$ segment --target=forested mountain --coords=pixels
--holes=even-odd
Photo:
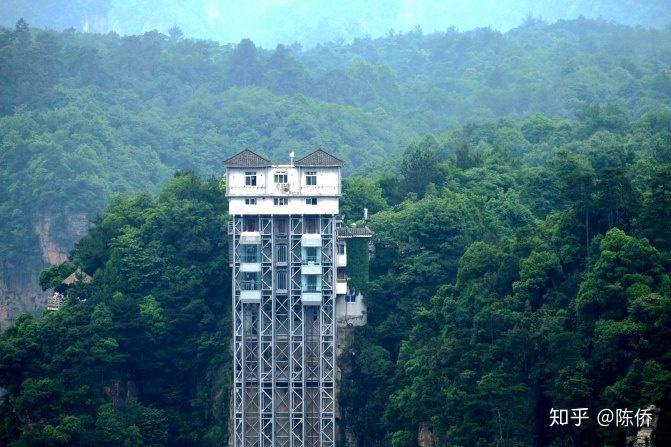
[[[347,160],[347,172],[386,171],[408,141],[429,132],[440,133],[466,122],[508,116],[518,120],[535,112],[571,119],[589,103],[617,105],[627,119],[671,103],[671,29],[651,30],[582,19],[549,25],[531,20],[504,34],[486,28],[463,33],[452,31],[425,35],[417,31],[374,39],[357,39],[351,44],[326,44],[304,52],[297,46],[263,50],[247,39],[234,46],[184,38],[178,28],[165,35],[153,31],[140,36],[98,35],[30,29],[24,21],[0,32],[0,182],[1,321],[9,319],[22,309],[32,309],[39,293],[31,285],[42,262],[63,260],[74,241],[85,233],[87,221],[104,206],[114,192],[155,190],[174,170],[193,169],[205,175],[220,175],[220,161],[246,145],[281,161],[291,151],[307,151],[320,144]]]
[[[262,49],[246,38],[235,46],[184,38],[180,29],[137,36],[99,35],[32,29],[22,20],[13,29],[0,29],[0,289],[2,320],[42,305],[36,273],[51,263],[39,279],[46,290],[80,267],[94,282],[71,289],[71,298],[60,312],[44,316],[22,315],[0,337],[0,384],[5,390],[0,407],[1,445],[221,445],[227,437],[229,313],[225,199],[219,183],[221,161],[247,145],[278,161],[321,145],[347,161],[342,208],[354,220],[367,206],[376,235],[376,254],[366,292],[370,324],[358,330],[343,357],[342,428],[362,446],[413,446],[421,426],[442,445],[594,445],[622,443],[624,428],[598,428],[593,419],[579,429],[550,429],[547,416],[551,407],[631,408],[656,403],[669,415],[671,371],[668,341],[671,311],[671,29],[635,28],[580,18],[549,24],[531,20],[505,33],[485,29],[424,34],[419,31],[321,45],[304,50],[297,46]]]
[[[342,387],[343,418],[360,445],[415,446],[419,427],[434,435],[438,445],[490,446],[499,445],[624,445],[625,427],[600,427],[594,419],[599,409],[637,409],[656,403],[662,410],[658,446],[669,442],[668,425],[671,418],[671,366],[667,339],[671,325],[671,226],[671,113],[654,111],[631,125],[619,119],[614,110],[589,108],[573,124],[536,115],[515,126],[509,122],[467,126],[438,140],[428,137],[406,149],[398,176],[382,177],[377,183],[378,195],[387,200],[370,220],[379,241],[368,288],[369,326],[359,329],[343,363],[346,380]],[[589,408],[593,417],[583,427],[550,427],[550,408]],[[347,201],[360,195],[359,189],[347,189]]]
[[[642,408],[654,403],[663,410],[660,425],[669,424],[671,398],[671,232],[671,111],[651,112],[631,122],[616,108],[593,106],[572,122],[535,115],[517,124],[507,120],[463,127],[438,138],[429,135],[408,145],[395,169],[374,178],[351,176],[344,181],[343,209],[355,220],[364,205],[371,210],[370,226],[376,230],[376,250],[366,291],[369,325],[356,329],[341,359],[341,428],[360,446],[415,446],[420,426],[441,446],[624,445],[625,427],[599,428],[593,418],[579,426],[549,427],[549,408]],[[227,260],[226,203],[219,179],[201,180],[192,172],[180,172],[154,196],[141,192],[114,198],[67,261],[40,274],[42,287],[51,287],[78,268],[93,274],[93,283],[71,287],[67,304],[59,311],[39,318],[24,314],[0,336],[0,384],[7,390],[0,407],[0,443],[14,446],[219,445],[226,443],[230,370],[230,280]]]
[[[7,393],[0,408],[0,444],[20,446],[97,445],[121,446],[200,445],[221,445],[226,435],[228,391],[231,357],[229,351],[230,276],[227,257],[225,223],[227,204],[217,180],[203,181],[190,172],[175,177],[155,198],[142,193],[113,200],[88,237],[80,242],[72,263],[95,273],[95,286],[77,285],[69,292],[80,300],[57,313],[37,319],[24,314],[1,337],[0,383]],[[44,287],[51,287],[72,271],[70,262],[66,262],[40,276]]]

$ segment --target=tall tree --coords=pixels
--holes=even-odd
[[[232,85],[242,87],[246,87],[258,84],[261,79],[261,66],[257,49],[253,42],[249,39],[245,38],[236,46],[229,60],[229,78]]]

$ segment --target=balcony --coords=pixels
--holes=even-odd
[[[321,292],[312,291],[314,292],[301,292],[301,298],[303,305],[321,305],[322,300],[322,296]]]
[[[239,245],[240,267],[240,271],[253,273],[254,272],[260,272],[261,268],[260,259],[260,244],[246,244],[248,243]]]
[[[267,187],[263,186],[250,186],[252,185],[234,186],[227,184],[226,196],[257,196],[265,193]]]
[[[322,273],[321,264],[321,256],[317,255],[302,256],[302,260],[301,273],[304,275],[319,275]]]
[[[240,267],[240,271],[243,272],[260,272],[261,270],[261,264],[257,262],[241,262]]]
[[[347,280],[345,279],[337,279],[335,286],[335,293],[338,295],[346,295],[348,290],[347,284]]]
[[[260,282],[258,278],[258,273],[244,272],[242,274],[242,279],[240,282],[240,298],[243,303],[260,303],[261,297]]]
[[[341,192],[339,185],[302,185],[300,188],[300,195],[321,196],[340,196]]]
[[[243,231],[240,235],[240,244],[260,244],[261,242],[261,235],[259,231]]]
[[[301,280],[301,293],[316,293],[321,294],[322,287],[321,270],[319,274],[312,274],[302,275]]]
[[[301,279],[301,299],[304,305],[320,305],[322,300],[321,285],[321,275],[303,275]]]
[[[337,254],[336,259],[336,267],[346,267],[347,265],[347,258],[346,254]]]
[[[322,239],[320,234],[316,233],[311,233],[309,234],[303,234],[301,239],[301,243],[302,247],[322,247]]]
[[[256,304],[260,303],[261,299],[261,290],[241,290],[240,295],[240,299],[242,303],[247,304]]]

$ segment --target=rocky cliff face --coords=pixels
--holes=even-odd
[[[436,447],[436,440],[434,434],[431,429],[428,423],[422,423],[419,428],[418,435],[418,447]]]
[[[38,284],[39,271],[48,265],[52,265],[64,261],[76,241],[85,235],[88,229],[88,215],[84,213],[75,213],[67,217],[65,222],[58,222],[63,225],[55,225],[54,217],[47,214],[38,215],[33,218],[33,229],[37,237],[39,246],[33,254],[28,254],[22,259],[0,259],[0,328],[4,328],[22,311],[33,312],[43,308],[46,304],[48,293],[41,290]]]
[[[28,262],[15,264],[3,260],[0,269],[0,329],[4,329],[17,315],[23,311],[34,312],[38,307],[42,307],[46,304],[47,294],[41,291],[37,283],[37,276],[39,272],[40,264]]]
[[[66,260],[68,251],[64,244],[56,242],[52,230],[54,221],[52,217],[47,215],[41,215],[35,217],[34,229],[39,241],[39,246],[43,261],[51,265],[57,264]]]

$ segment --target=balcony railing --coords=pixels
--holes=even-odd
[[[347,285],[347,281],[345,280],[338,279],[336,282],[335,289],[337,295],[343,295],[347,294],[348,289]]]
[[[259,230],[243,230],[240,235],[240,244],[249,245],[260,244],[261,240],[261,236]]]
[[[302,260],[302,264],[305,265],[316,265],[320,264],[321,258],[318,256],[304,256]]]
[[[273,184],[267,187],[263,185],[252,186],[248,185],[234,185],[236,186],[227,185],[227,195],[238,196],[256,196],[260,195],[275,196],[302,195],[319,196],[327,196],[340,195],[341,191],[340,187],[336,185],[303,185],[299,186],[294,184],[278,185]]]
[[[261,262],[259,253],[250,254],[248,253],[241,253],[240,258],[240,262],[243,263],[257,263]]]
[[[242,290],[253,291],[260,290],[260,282],[258,281],[241,281],[240,284],[240,289]]]
[[[301,243],[303,247],[321,247],[322,243],[321,235],[318,233],[304,233],[301,238]]]

